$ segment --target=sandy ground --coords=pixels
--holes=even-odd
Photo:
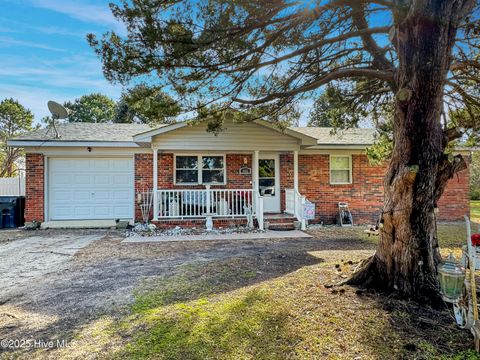
[[[262,276],[254,281],[275,277],[318,262],[318,257],[312,256],[311,252],[326,251],[322,257],[343,258],[351,253],[361,257],[372,253],[373,245],[356,241],[346,231],[339,234],[312,231],[313,238],[301,239],[273,239],[251,240],[144,243],[125,243],[123,234],[115,231],[86,230],[66,231],[45,230],[32,232],[0,232],[0,339],[68,340],[82,327],[104,315],[119,316],[128,312],[128,305],[133,302],[135,292],[151,283],[177,274],[184,265],[202,263],[209,264],[224,260],[243,259],[251,260]],[[0,358],[8,358],[10,351],[0,348]]]

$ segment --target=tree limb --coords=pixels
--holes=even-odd
[[[366,68],[358,68],[356,69],[343,69],[331,72],[317,80],[310,83],[288,91],[271,93],[263,98],[250,100],[236,98],[232,99],[240,104],[257,105],[271,101],[275,99],[294,96],[300,93],[313,90],[332,81],[345,78],[354,77],[364,77],[378,79],[391,83],[393,80],[393,73],[388,71],[383,71]]]

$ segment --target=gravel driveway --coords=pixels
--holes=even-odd
[[[120,317],[128,313],[130,304],[134,301],[136,291],[148,289],[151,285],[182,273],[191,264],[209,264],[214,270],[217,262],[228,261],[233,264],[237,261],[248,261],[260,275],[250,281],[260,281],[279,276],[321,261],[316,257],[310,255],[311,251],[325,250],[334,257],[340,256],[335,251],[352,252],[358,255],[371,253],[372,245],[352,240],[354,235],[346,233],[340,236],[323,233],[308,239],[282,239],[166,242],[160,243],[125,243],[123,234],[116,231],[83,230],[67,231],[44,230],[36,232],[19,232],[11,234],[0,231],[0,339],[21,339],[70,340],[77,331],[103,316]],[[18,349],[14,355],[29,357],[27,351],[32,349]],[[0,359],[12,354],[0,348]],[[237,283],[232,279],[230,287]],[[10,240],[5,242],[5,233]]]
[[[36,283],[40,282],[51,273],[63,271],[69,267],[72,256],[79,250],[90,244],[91,242],[102,238],[104,234],[59,234],[56,236],[46,236],[42,234],[42,236],[35,236],[13,241],[8,241],[0,244],[0,272],[2,275],[0,279],[0,303],[5,303],[9,298],[20,296]]]

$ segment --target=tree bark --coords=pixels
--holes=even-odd
[[[380,222],[380,241],[374,256],[366,261],[347,283],[396,292],[403,296],[434,304],[439,298],[437,274],[437,265],[441,259],[438,246],[435,215],[437,203],[449,179],[466,166],[461,157],[449,157],[444,152],[447,141],[441,125],[442,100],[443,90],[451,62],[451,53],[455,38],[458,20],[468,1],[445,0],[414,1],[406,13],[395,13],[395,35],[393,41],[399,55],[399,64],[395,79],[397,90],[394,123],[394,149],[384,182],[385,194],[384,205]]]

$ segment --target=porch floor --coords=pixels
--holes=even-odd
[[[134,236],[128,237],[121,242],[128,243],[162,242],[189,241],[201,241],[242,240],[273,239],[311,238],[312,236],[300,230],[284,231],[274,231],[268,230],[264,232],[240,233],[229,233],[223,234],[209,233],[197,235],[180,235],[158,236]]]
[[[294,215],[283,213],[264,213],[264,218],[265,220],[272,219],[290,219],[295,218]]]

